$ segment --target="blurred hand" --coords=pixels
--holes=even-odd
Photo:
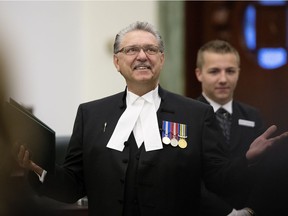
[[[251,216],[251,215],[248,210],[244,209],[240,209],[240,210],[233,209],[233,211],[228,215],[226,216]]]
[[[25,145],[21,145],[19,149],[18,156],[18,162],[19,166],[25,169],[27,169],[33,171],[39,175],[40,176],[41,176],[43,172],[43,168],[42,168],[33,162],[30,158],[30,154],[28,150],[23,146]]]
[[[278,128],[274,125],[272,125],[261,135],[254,140],[250,146],[249,150],[246,153],[246,158],[250,161],[257,159],[260,156],[269,148],[275,144],[276,142],[285,138],[288,137],[288,133],[287,131],[277,136],[270,138],[269,138],[277,129]]]

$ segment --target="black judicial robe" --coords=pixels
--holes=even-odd
[[[223,140],[216,122],[212,107],[192,99],[188,98],[166,91],[159,86],[159,94],[161,98],[161,103],[157,113],[160,134],[162,129],[162,121],[181,123],[187,125],[187,148],[182,148],[163,144],[163,149],[148,152],[143,148],[138,156],[137,165],[130,169],[131,159],[129,154],[131,146],[125,142],[125,147],[122,152],[108,148],[106,146],[122,113],[126,107],[125,101],[126,91],[98,100],[81,104],[78,109],[72,134],[64,164],[60,167],[56,166],[55,173],[48,173],[43,184],[38,184],[38,192],[61,201],[74,202],[87,194],[90,216],[123,216],[124,203],[135,198],[126,196],[125,189],[131,177],[135,177],[133,184],[134,192],[129,195],[136,196],[137,207],[141,216],[153,216],[198,215],[201,178],[208,188],[216,192],[223,193],[238,180],[246,174],[247,168],[246,159],[242,158],[232,163],[228,160],[222,145]]]

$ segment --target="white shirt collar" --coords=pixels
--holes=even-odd
[[[161,99],[158,93],[158,84],[157,87],[153,90],[149,92],[142,96],[141,97],[148,101],[155,104],[155,110],[158,110],[160,106],[161,100]],[[127,89],[127,93],[126,100],[127,107],[133,103],[139,96],[135,94]]]
[[[209,98],[208,97],[203,91],[202,94],[207,101],[209,102],[212,107],[213,107],[215,113],[220,107],[222,107],[231,114],[233,113],[232,105],[232,101],[234,100],[231,100],[227,103],[223,105],[221,105],[214,101]]]

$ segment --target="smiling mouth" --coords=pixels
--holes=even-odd
[[[142,70],[151,69],[151,67],[147,65],[143,65],[141,66],[140,64],[139,66],[135,66],[134,69],[135,70]]]

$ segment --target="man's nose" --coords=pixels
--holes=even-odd
[[[143,49],[141,48],[137,56],[138,59],[147,59],[147,56]]]
[[[227,80],[227,75],[225,71],[223,71],[225,70],[221,71],[220,76],[220,80],[219,78],[220,82],[226,82]]]

